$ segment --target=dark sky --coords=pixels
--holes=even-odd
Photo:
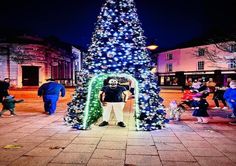
[[[209,32],[220,31],[226,32],[236,28],[236,0],[226,0],[219,2],[215,0],[135,0],[138,13],[140,19],[146,36],[150,39],[154,37],[161,48],[173,47],[178,44],[185,42]],[[91,37],[94,30],[94,24],[103,4],[106,0],[33,0],[29,1],[21,0],[2,0],[0,7],[0,28],[20,29],[43,36],[55,35],[63,41],[74,44],[78,44],[85,47],[90,43]]]

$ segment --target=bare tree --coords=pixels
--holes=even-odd
[[[232,33],[230,36],[226,36],[223,38],[221,37],[208,39],[204,46],[197,46],[194,52],[194,54],[198,56],[199,58],[203,56],[205,58],[214,63],[211,63],[212,67],[222,68],[222,64],[227,64],[235,60],[236,62],[236,35],[232,35]]]

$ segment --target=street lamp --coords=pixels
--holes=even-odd
[[[158,47],[159,46],[155,44],[157,43],[153,40],[154,41],[150,42],[148,46],[145,47],[150,51],[151,60],[152,58],[153,68],[151,70],[152,73],[155,74],[157,73],[157,58],[156,54],[157,52],[156,51]]]
[[[150,41],[146,44],[149,44],[145,47],[152,52],[156,50],[158,48],[158,44],[157,46],[156,42],[157,44],[156,39],[151,38],[153,39],[149,40]]]
[[[149,45],[146,47],[146,48],[151,51],[153,51],[157,49],[159,47],[154,43]]]

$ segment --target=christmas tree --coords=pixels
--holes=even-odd
[[[78,76],[79,82],[73,100],[68,105],[68,110],[65,119],[66,123],[71,125],[75,128],[80,129],[86,129],[99,118],[102,116],[102,108],[98,98],[99,90],[102,88],[104,79],[114,76],[119,77],[123,76],[134,81],[135,81],[135,117],[137,130],[149,130],[161,129],[167,121],[165,118],[166,113],[161,104],[164,100],[158,95],[160,91],[155,74],[151,73],[152,66],[148,50],[146,48],[145,36],[138,18],[137,11],[133,0],[106,0],[106,1],[102,8],[96,24],[95,31],[93,35],[91,44],[88,50],[88,54],[84,60],[84,68]]]

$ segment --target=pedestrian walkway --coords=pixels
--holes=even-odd
[[[191,111],[186,111],[181,122],[170,122],[165,129],[148,132],[138,131],[135,130],[131,99],[125,107],[125,121],[128,127],[124,128],[117,127],[113,114],[111,118],[110,125],[105,127],[98,127],[99,122],[91,126],[91,130],[79,131],[65,125],[63,120],[66,110],[66,104],[70,99],[71,90],[65,98],[60,100],[56,115],[50,116],[43,114],[43,107],[41,99],[36,97],[32,100],[30,98],[25,98],[25,102],[17,105],[16,112],[17,116],[11,117],[6,114],[0,120],[0,165],[21,166],[75,166],[134,166],[138,165],[143,166],[176,166],[232,166],[236,165],[236,126],[231,126],[227,123],[231,121],[225,117],[227,112],[217,111],[209,113],[214,115],[209,124],[194,124],[195,119],[191,115]],[[165,98],[167,102],[181,95],[182,94],[164,93],[160,95]],[[16,97],[18,92],[12,92]],[[31,95],[36,94],[32,91]]]

